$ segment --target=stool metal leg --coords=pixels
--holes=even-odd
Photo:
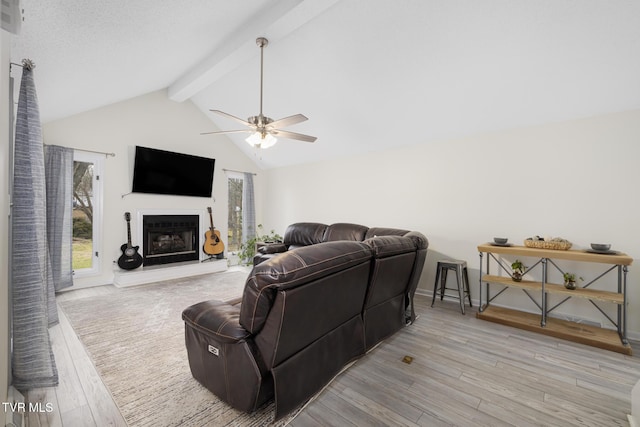
[[[465,300],[464,295],[465,297],[464,290],[464,282],[462,272],[462,266],[457,266],[456,271],[456,276],[458,288],[460,306],[462,314],[464,315],[465,313],[464,300]]]
[[[464,269],[464,277],[466,285],[466,289],[468,298],[469,304],[470,307],[474,307],[472,305],[470,292],[470,288],[468,276],[468,271],[466,267]]]
[[[447,279],[448,268],[445,267],[441,269],[441,274],[440,293],[440,297],[441,301],[442,301],[445,294]]]
[[[438,263],[436,271],[435,283],[434,284],[432,299],[431,307],[433,307],[438,289],[440,289],[438,287],[441,269],[440,268],[440,263]]]

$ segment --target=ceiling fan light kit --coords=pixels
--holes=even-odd
[[[246,142],[253,147],[266,149],[272,146],[277,142],[277,138],[270,134],[266,133],[263,134],[259,132],[256,132],[251,134],[247,139],[246,137]]]
[[[259,115],[249,117],[247,121],[243,120],[239,118],[219,110],[209,110],[215,113],[236,121],[246,126],[249,129],[239,130],[223,131],[202,133],[202,135],[209,134],[250,133],[252,134],[245,140],[253,147],[266,149],[274,145],[277,141],[276,136],[308,142],[315,142],[316,137],[278,129],[280,127],[284,127],[302,122],[308,120],[304,115],[298,114],[273,121],[275,120],[263,115],[262,109],[263,99],[263,50],[268,44],[268,40],[263,37],[259,37],[255,40],[257,45],[261,50],[260,73],[260,110]]]

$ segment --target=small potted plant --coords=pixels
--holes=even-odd
[[[520,261],[516,259],[511,265],[512,271],[512,279],[517,282],[521,281],[525,271],[527,267]]]
[[[262,224],[258,224],[255,236],[252,237],[240,246],[238,256],[242,264],[246,265],[250,265],[257,250],[258,242],[264,243],[281,242],[283,237],[271,230],[269,234],[261,234],[263,229]]]
[[[563,274],[565,288],[569,289],[571,290],[576,289],[576,275],[568,272]],[[583,280],[581,276],[580,278],[578,279]]]

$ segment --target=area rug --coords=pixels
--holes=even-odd
[[[226,301],[241,296],[247,271],[231,271],[114,290],[111,295],[63,301],[60,305],[87,351],[103,381],[109,390],[129,426],[245,426],[286,425],[292,417],[273,423],[274,407],[273,401],[252,414],[240,412],[221,401],[193,378],[189,368],[184,338],[184,324],[180,315],[186,307],[198,302],[211,299]]]

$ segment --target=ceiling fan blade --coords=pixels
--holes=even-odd
[[[205,132],[201,133],[201,135],[221,134],[240,133],[251,133],[255,131],[251,129],[247,129],[245,130],[235,130],[225,131]]]
[[[268,124],[267,127],[275,129],[276,128],[285,127],[299,123],[300,123],[309,119],[302,114],[297,114],[291,116],[279,119]]]
[[[236,121],[242,124],[247,126],[251,126],[251,125],[248,121],[244,120],[232,115],[219,110],[209,110],[212,112],[223,116]]]
[[[315,137],[298,133],[287,131],[277,130],[273,130],[268,133],[274,134],[274,136],[291,139],[299,140],[312,143],[316,141],[317,137]]]

